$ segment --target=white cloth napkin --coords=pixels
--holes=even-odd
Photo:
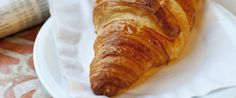
[[[154,74],[142,83],[134,87],[118,97],[123,98],[187,98],[195,96],[202,96],[214,90],[226,87],[235,86],[236,84],[236,79],[234,75],[236,74],[236,43],[235,38],[236,26],[235,17],[224,9],[217,3],[211,1],[207,1],[203,17],[202,22],[199,22],[200,25],[194,28],[184,49],[182,54],[179,59],[171,63],[167,66],[160,68],[153,69]],[[93,43],[95,39],[95,35],[92,20],[92,9],[95,0],[51,0],[50,3],[51,14],[57,28],[53,28],[56,32],[54,36],[60,65],[65,83],[65,91],[73,98],[85,98],[98,97],[93,94],[90,87],[89,78],[89,69],[90,63],[93,57]],[[234,0],[217,0],[224,4]]]

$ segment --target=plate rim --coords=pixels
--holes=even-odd
[[[45,37],[43,36],[47,36],[49,30],[53,23],[53,19],[50,17],[44,24],[39,31],[37,36],[35,42],[33,50],[33,59],[36,73],[38,78],[43,86],[48,92],[52,97],[59,98],[69,98],[64,91],[60,88],[61,87],[55,84],[57,84],[49,72],[44,70],[42,73],[42,69],[48,69],[44,67],[48,66],[44,60],[42,60],[44,56],[43,55],[43,49],[40,49],[45,46],[45,42],[44,41]],[[52,82],[54,83],[49,83]]]

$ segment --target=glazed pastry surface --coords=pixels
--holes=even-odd
[[[201,0],[97,0],[96,3],[93,14],[94,18],[94,23],[97,34],[96,40],[94,46],[95,56],[90,66],[90,77],[91,87],[93,91],[96,95],[101,95],[112,96],[117,95],[120,91],[129,87],[133,84],[146,72],[152,67],[159,66],[165,64],[174,59],[178,57],[186,41],[192,27],[197,9]]]

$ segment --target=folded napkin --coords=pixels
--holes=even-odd
[[[236,79],[234,75],[236,74],[236,43],[235,39],[236,26],[235,17],[229,12],[218,4],[212,1],[207,1],[202,18],[196,24],[190,35],[182,54],[177,60],[172,62],[166,66],[159,68],[153,69],[152,73],[146,81],[142,81],[118,97],[122,98],[126,98],[130,97],[135,98],[187,98],[195,96],[202,96],[207,94],[211,91],[221,88],[235,86],[236,84]],[[55,43],[57,48],[58,60],[63,75],[65,86],[65,90],[72,98],[79,97],[88,97],[86,98],[97,97],[91,91],[89,79],[89,66],[94,54],[93,49],[93,43],[96,36],[92,21],[92,11],[95,0],[73,0],[69,1],[63,0],[49,0],[52,18],[57,28],[53,28],[56,32],[54,35]],[[223,4],[232,1],[230,0],[218,0]],[[103,97],[105,96],[98,96]]]

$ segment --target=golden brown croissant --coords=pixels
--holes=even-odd
[[[94,46],[95,53],[95,57],[92,62],[90,66],[90,80],[92,89],[95,94],[100,95],[113,96],[117,94],[122,90],[129,87],[133,84],[146,72],[152,67],[162,65],[167,63],[178,56],[184,45],[186,39],[188,35],[193,24],[195,14],[198,4],[201,0],[97,0],[96,3],[93,14],[94,16],[94,23],[97,34],[97,37]]]

